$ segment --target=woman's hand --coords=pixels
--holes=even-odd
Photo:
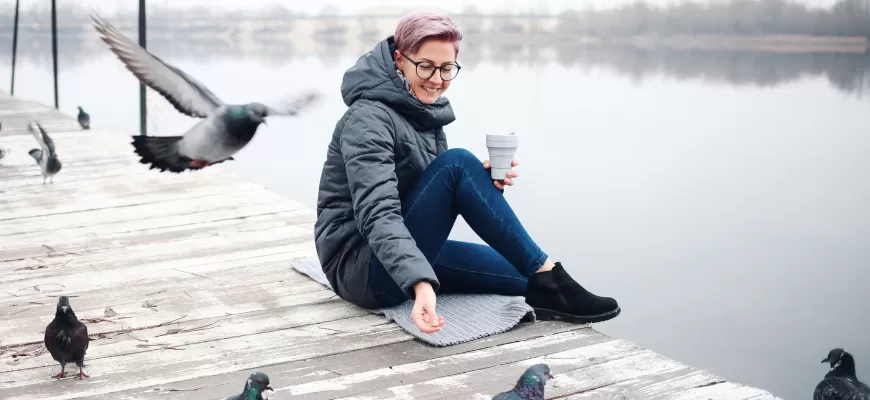
[[[445,322],[443,317],[438,317],[435,311],[436,303],[436,296],[434,290],[429,282],[421,281],[414,286],[415,294],[415,300],[411,315],[412,320],[423,333],[433,333],[439,331]]]
[[[494,185],[500,190],[504,190],[504,186],[512,186],[514,183],[513,178],[518,178],[518,172],[511,170],[506,173],[506,178],[502,180],[494,180]],[[483,163],[485,169],[489,170],[491,167],[489,160],[484,160]],[[516,167],[519,165],[518,161],[514,160],[512,162],[512,167]]]

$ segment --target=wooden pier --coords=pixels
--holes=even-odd
[[[555,377],[547,387],[547,398],[574,399],[776,399],[766,391],[737,384],[581,325],[548,322],[526,323],[506,333],[441,349],[423,344],[387,320],[338,299],[333,293],[291,268],[290,259],[314,256],[313,232],[314,212],[291,200],[213,168],[179,175],[161,174],[137,162],[128,135],[96,129],[83,132],[73,118],[41,104],[0,94],[0,144],[13,151],[0,162],[0,399],[220,399],[240,392],[251,370],[268,372],[279,399],[486,399],[511,387],[528,364],[548,362]],[[87,323],[92,339],[86,360],[87,380],[49,378],[60,370],[43,346],[44,327],[53,317],[57,296],[67,294],[78,317]],[[51,184],[43,184],[38,167],[26,152],[37,146],[25,123],[37,119],[53,136],[63,168]]]

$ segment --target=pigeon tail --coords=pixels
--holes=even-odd
[[[161,172],[168,171],[175,173],[180,173],[187,170],[198,170],[210,165],[216,164],[226,161],[222,160],[210,163],[195,160],[180,154],[178,145],[184,136],[133,136],[133,145],[136,153],[141,157],[140,163],[151,165],[150,169],[159,169]],[[231,156],[228,160],[233,160]]]

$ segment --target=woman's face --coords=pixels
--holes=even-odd
[[[456,61],[456,50],[453,43],[434,39],[425,41],[416,53],[412,54],[406,53],[404,55],[397,50],[394,54],[396,64],[402,72],[409,83],[415,96],[424,104],[432,104],[445,92],[450,85],[451,80],[443,80],[442,76],[449,78],[457,73],[455,65],[451,65]],[[443,71],[434,68],[447,65]]]

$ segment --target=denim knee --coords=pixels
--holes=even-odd
[[[445,163],[464,166],[472,166],[477,167],[482,166],[482,161],[469,150],[462,148],[452,148],[445,151],[435,158],[438,160],[443,160]]]

